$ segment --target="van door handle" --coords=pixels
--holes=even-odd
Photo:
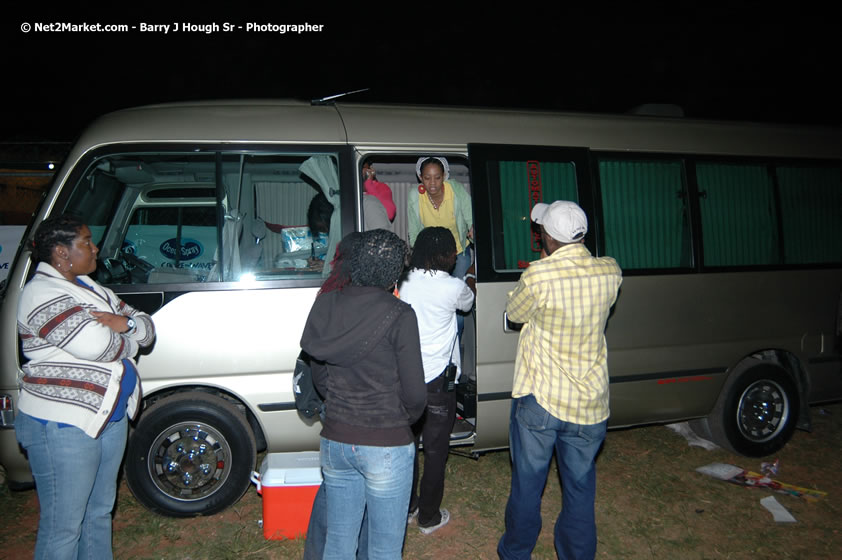
[[[517,323],[509,320],[506,312],[504,312],[503,317],[503,331],[509,333],[514,332],[518,332],[523,328],[523,323]]]

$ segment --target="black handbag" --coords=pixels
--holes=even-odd
[[[309,362],[309,356],[302,351],[296,361],[296,365],[293,377],[293,390],[296,407],[301,414],[308,418],[323,414],[324,409],[324,402],[321,396],[316,389],[312,377],[312,373]]]

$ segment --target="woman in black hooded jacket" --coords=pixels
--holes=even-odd
[[[310,355],[314,381],[326,404],[321,443],[321,458],[327,502],[327,538],[324,558],[354,558],[363,514],[368,509],[368,558],[400,558],[405,530],[415,448],[411,426],[424,411],[426,396],[417,322],[414,310],[391,294],[403,269],[407,251],[405,243],[396,235],[385,230],[374,230],[361,233],[349,262],[351,283],[341,289],[320,294],[313,305],[302,336],[301,348]]]

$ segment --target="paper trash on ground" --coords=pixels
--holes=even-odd
[[[776,492],[802,498],[811,501],[825,497],[827,493],[819,490],[797,486],[770,478],[762,474],[751,471],[747,471],[737,466],[720,463],[714,463],[696,468],[697,472],[738,485],[749,487],[767,488]]]
[[[772,513],[774,521],[784,523],[792,523],[797,521],[784,506],[777,501],[774,496],[768,496],[760,500],[760,502],[766,509]]]
[[[690,427],[688,422],[680,422],[678,423],[667,424],[666,427],[683,436],[687,441],[689,446],[694,446],[701,447],[710,451],[720,448],[716,444],[697,435]]]

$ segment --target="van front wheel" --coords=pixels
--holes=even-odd
[[[128,442],[126,465],[126,479],[131,492],[142,505],[159,514],[175,517],[186,517],[218,513],[238,501],[247,490],[256,459],[256,445],[254,436],[243,413],[230,403],[216,396],[200,392],[176,394],[158,401],[143,412]]]

